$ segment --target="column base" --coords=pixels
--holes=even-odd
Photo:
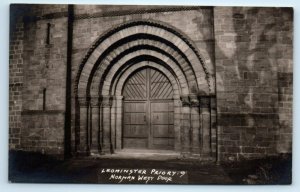
[[[184,158],[189,158],[191,154],[190,153],[189,151],[184,151],[183,153],[183,150],[180,154],[180,158],[186,159]]]
[[[90,155],[95,155],[100,154],[99,150],[97,149],[91,149],[90,151]]]
[[[101,153],[99,153],[103,155],[104,154],[111,154],[111,144],[109,143],[104,143],[101,149]]]
[[[196,160],[201,161],[216,161],[216,159],[212,157],[208,154],[204,154],[187,152],[181,152],[180,157],[182,159]]]
[[[77,146],[77,148],[76,155],[81,156],[88,156],[90,153],[90,151],[88,147],[84,145],[81,145]]]
[[[213,159],[212,154],[209,152],[202,152],[201,155],[201,159],[205,160],[209,160],[212,161]]]
[[[191,148],[191,150],[192,154],[196,154],[200,155],[200,148],[198,147],[195,147]]]
[[[76,156],[89,156],[90,154],[90,152],[88,151],[77,151],[76,154]]]

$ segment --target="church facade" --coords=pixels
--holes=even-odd
[[[67,5],[11,5],[10,61],[9,65],[10,75],[9,89],[10,97],[9,145],[11,150],[33,151],[45,154],[70,157],[70,156],[114,154],[126,149],[148,151],[174,151],[182,156],[213,161],[239,160],[245,158],[257,158],[288,153],[292,153],[292,104],[293,12],[291,8],[252,8],[230,7],[133,6]]]

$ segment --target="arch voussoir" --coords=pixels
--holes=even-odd
[[[135,58],[140,57],[140,58],[149,56],[153,58],[155,58],[161,61],[161,63],[167,66],[169,66],[169,68],[177,77],[181,77],[178,79],[183,88],[182,87],[183,92],[187,94],[189,93],[188,84],[186,77],[182,71],[183,70],[178,69],[179,68],[176,64],[171,62],[167,63],[163,62],[163,60],[162,60],[165,56],[161,54],[156,53],[156,52],[145,49],[146,50],[140,50],[135,53],[134,53],[127,55],[120,60],[112,66],[108,73],[111,73],[111,71],[115,71],[116,69],[120,68],[125,65],[129,65],[132,59],[133,61],[134,59]],[[103,80],[99,80],[99,78],[97,78],[98,80],[93,81],[96,83],[98,83],[99,81],[99,90],[103,91],[107,93],[109,91],[102,88],[101,87],[100,82],[102,82],[106,85],[110,84],[111,83],[104,79],[107,77],[102,77]],[[172,70],[174,69],[177,69],[176,71]],[[96,87],[98,86],[94,86],[92,87]]]
[[[210,76],[207,71],[205,64],[202,59],[201,59],[197,50],[189,41],[187,37],[169,26],[165,26],[161,24],[151,21],[134,21],[123,24],[108,32],[101,36],[93,45],[91,50],[89,50],[86,56],[83,60],[81,65],[80,65],[78,73],[76,77],[77,87],[76,85],[75,90],[76,94],[78,94],[77,89],[79,85],[84,81],[86,77],[82,77],[82,73],[91,74],[91,67],[88,66],[94,66],[94,65],[101,54],[107,50],[109,46],[115,43],[120,40],[137,33],[143,33],[146,35],[154,35],[165,39],[181,49],[184,54],[188,52],[197,58],[196,60],[190,59],[188,54],[187,57],[194,70],[201,69],[198,73],[195,74],[197,80],[200,76],[206,76],[206,80],[208,80],[206,89],[210,90],[210,86],[211,86],[209,82]],[[201,83],[198,81],[197,85]],[[204,90],[206,92],[208,91]]]
[[[179,56],[181,55],[176,52],[177,51],[172,51],[173,55],[177,54],[176,56],[180,58],[182,63],[181,64],[177,62],[175,58],[169,53],[166,53],[165,50],[161,50],[158,48],[160,44],[159,42],[154,42],[153,40],[149,40],[143,41],[139,39],[140,40],[133,41],[128,44],[128,45],[130,49],[123,51],[125,49],[123,48],[115,50],[111,55],[110,53],[110,58],[114,57],[112,55],[116,56],[113,59],[119,60],[130,57],[130,54],[134,54],[129,50],[137,50],[133,53],[136,55],[141,54],[143,54],[146,48],[149,49],[149,54],[150,52],[153,56],[158,55],[167,63],[170,62],[171,66],[172,64],[175,71],[178,72],[180,69],[184,75],[186,72],[179,68],[185,67],[185,70],[192,70],[187,63],[185,64],[184,65],[185,60]],[[101,75],[103,71],[103,70],[107,68],[109,64],[114,64],[118,65],[119,62],[116,63],[112,60],[106,60],[98,67],[99,69],[101,65]],[[100,74],[97,69],[97,75],[94,75],[92,84],[96,84],[95,83],[101,82],[101,78]],[[196,77],[190,74],[189,73],[188,79],[190,83],[196,84]],[[98,94],[96,90],[95,89],[91,89],[91,95],[96,95]],[[116,58],[122,54],[122,52],[124,56],[120,58]],[[140,48],[143,48],[143,51],[136,49],[140,47]],[[91,88],[95,88],[97,86],[93,85],[91,87]],[[146,45],[144,45],[140,43],[149,43]],[[154,49],[157,52],[153,52]],[[176,64],[179,67],[175,67]],[[119,53],[119,55],[116,54]],[[163,52],[165,53],[160,53]],[[164,55],[167,54],[169,55]]]

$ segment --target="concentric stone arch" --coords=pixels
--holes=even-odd
[[[102,75],[95,75],[95,73],[99,68],[106,69],[110,65],[119,60],[123,56],[124,58],[124,53],[128,55],[132,50],[132,44],[140,43],[138,44],[143,47],[142,48],[152,46],[151,48],[152,50],[154,46],[158,52],[163,54],[170,58],[173,62],[177,63],[179,67],[184,68],[184,73],[187,78],[194,78],[193,80],[189,79],[190,82],[194,84],[198,90],[198,85],[197,81],[206,83],[206,79],[198,80],[206,76],[203,74],[198,74],[198,79],[196,73],[184,52],[170,42],[160,37],[155,36],[151,34],[142,34],[138,33],[140,34],[135,34],[120,40],[115,43],[107,48],[99,57],[96,62],[93,66],[91,70],[87,80],[83,81],[83,82],[87,81],[86,91],[86,95],[89,96],[90,86],[91,81],[92,82],[93,78],[97,78]],[[79,84],[79,88],[85,88],[85,84]],[[207,85],[202,91],[204,92],[208,92]],[[165,53],[169,51],[172,53]],[[82,92],[85,90],[81,90],[81,94]],[[165,50],[161,49],[165,48]],[[155,41],[155,43],[152,42]]]
[[[167,24],[163,24],[160,22],[144,20],[139,20],[137,21],[132,21],[122,24],[107,32],[97,39],[88,51],[81,63],[76,76],[75,81],[75,95],[78,96],[78,88],[80,81],[85,82],[84,78],[81,77],[87,76],[88,77],[90,68],[89,65],[93,66],[99,57],[100,53],[104,51],[110,44],[114,42],[118,39],[122,39],[127,35],[134,34],[138,32],[144,32],[150,34],[157,34],[167,39],[171,39],[175,46],[182,47],[183,51],[187,56],[194,66],[196,62],[200,64],[196,70],[198,70],[199,66],[201,67],[207,81],[207,85],[210,92],[211,88],[210,81],[211,75],[208,73],[206,65],[201,58],[199,52],[195,47],[188,37],[178,30],[173,28]]]
[[[127,67],[121,72],[119,77],[115,78],[115,79],[112,83],[112,88],[110,92],[110,95],[122,96],[122,91],[125,82],[128,77],[137,70],[148,67],[153,68],[165,74],[171,83],[172,84],[175,96],[179,99],[179,97],[182,92],[179,83],[174,76],[168,69],[161,65],[151,61],[145,61]]]
[[[117,75],[122,68],[128,66],[133,65],[141,61],[153,61],[157,63],[158,63],[166,68],[175,76],[176,76],[180,84],[183,94],[189,94],[188,85],[188,81],[184,75],[184,73],[178,69],[179,68],[173,65],[169,66],[167,62],[164,62],[162,57],[154,57],[158,55],[156,55],[146,50],[147,51],[141,51],[137,53],[134,55],[129,55],[130,57],[124,62],[114,64],[110,70],[109,70],[107,75],[103,75],[103,78],[99,81],[99,80],[94,82],[101,82],[96,86],[94,87],[99,88],[99,95],[104,95],[108,93],[110,88],[111,88],[111,82],[113,78]]]
[[[104,63],[100,67],[100,64],[97,70],[90,76],[86,90],[88,96],[93,90],[96,86],[92,84],[100,82],[100,78],[103,79],[107,72],[110,71],[110,66],[117,65],[121,61],[125,63],[124,58],[134,57],[137,52],[141,55],[144,54],[151,55],[155,57],[159,57],[171,66],[171,68],[177,69],[181,71],[183,75],[179,75],[178,77],[181,78],[181,76],[186,78],[189,84],[186,83],[191,90],[192,86],[197,83],[196,76],[192,73],[192,69],[182,56],[172,49],[167,49],[166,45],[162,48],[160,43],[147,40],[143,40],[143,44],[139,44],[142,42],[137,42],[117,48],[122,50],[120,51],[115,50],[113,56],[108,55],[108,57]],[[95,95],[95,93],[91,93],[91,95]],[[106,72],[100,72],[105,70]]]

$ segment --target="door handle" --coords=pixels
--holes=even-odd
[[[146,115],[144,115],[144,122],[146,122]]]

